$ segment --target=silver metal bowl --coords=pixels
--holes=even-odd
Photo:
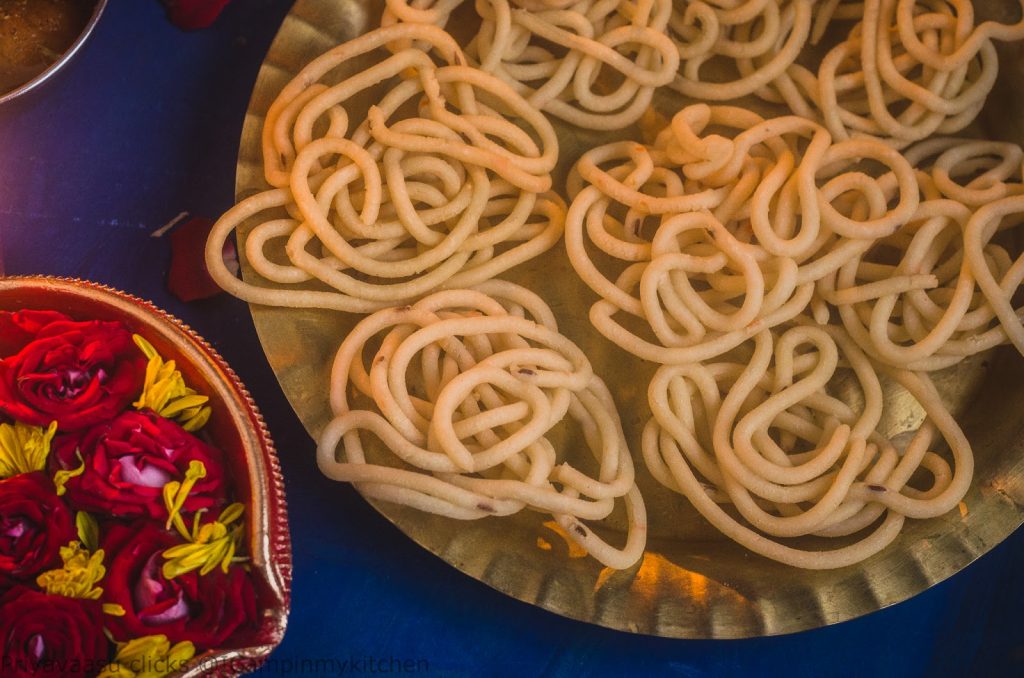
[[[93,31],[107,5],[107,0],[96,0],[95,7],[89,20],[77,38],[59,59],[34,78],[12,90],[0,93],[0,105],[17,98],[35,89],[48,81],[76,56]]]

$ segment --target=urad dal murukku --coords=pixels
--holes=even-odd
[[[840,328],[803,325],[777,333],[766,329],[753,336],[754,349],[748,360],[661,366],[647,392],[653,415],[644,431],[642,449],[648,468],[663,485],[686,496],[699,512],[722,533],[761,556],[806,569],[830,569],[857,563],[882,550],[896,538],[906,518],[931,518],[954,509],[969,487],[973,473],[973,456],[969,443],[925,375],[898,369],[885,370],[923,407],[926,418],[902,451],[876,432],[883,409],[882,390],[874,366]],[[853,372],[864,403],[857,411],[827,390],[841,364]],[[840,541],[836,548],[793,545],[780,540],[810,535]],[[927,471],[925,487],[910,485],[920,470]],[[937,452],[944,443],[952,453],[952,466]]]
[[[407,307],[383,309],[363,319],[343,341],[336,355],[331,376],[332,420],[319,436],[318,464],[331,479],[354,483],[364,495],[463,520],[510,515],[527,508],[551,513],[569,536],[605,566],[620,569],[633,565],[643,553],[647,532],[644,503],[634,481],[634,468],[613,398],[582,351],[558,332],[553,313],[537,295],[510,283],[492,280],[473,290],[438,291]],[[624,502],[628,523],[626,542],[621,549],[611,545],[582,522],[606,519],[619,499]],[[389,451],[378,463],[367,459],[366,435],[378,438]],[[576,429],[572,445],[552,437],[564,421]],[[565,458],[566,448],[582,450],[592,459]],[[350,401],[350,387],[356,392],[360,404]]]
[[[1001,344],[1012,343],[1024,353],[1018,312],[1012,308],[1012,298],[1024,278],[1024,263],[1019,258],[1020,245],[1007,238],[1024,219],[1024,186],[1021,175],[1022,149],[1014,144],[963,139],[936,138],[907,150],[907,159],[920,168],[916,173],[923,198],[912,220],[892,235],[875,241],[869,250],[856,255],[818,281],[816,294],[838,312],[838,318],[849,334],[872,359],[888,365],[921,371],[939,370]]]
[[[683,108],[651,146],[630,142],[616,142],[585,153],[568,181],[573,200],[566,221],[566,247],[571,263],[584,282],[602,297],[590,310],[595,329],[628,352],[654,362],[679,364],[709,359],[730,350],[762,330],[794,319],[811,304],[816,282],[869,248],[875,238],[891,234],[909,221],[920,204],[914,169],[901,155],[877,140],[861,139],[834,143],[824,127],[794,116],[766,120],[741,108],[699,105]],[[866,158],[883,168],[873,177],[859,168]],[[613,276],[603,273],[596,260],[612,263]],[[601,252],[592,257],[586,242]]]
[[[591,307],[590,318],[596,329],[623,349],[652,362],[680,364],[718,357],[761,331],[808,315],[820,323],[839,321],[862,350],[879,363],[920,371],[938,370],[1001,344],[1012,343],[1024,353],[1024,333],[1011,299],[1024,281],[1024,264],[1007,238],[1024,218],[1023,150],[1015,144],[940,137],[909,148],[904,156],[876,139],[833,141],[823,126],[792,116],[766,120],[741,109],[695,105],[682,110],[651,146],[619,141],[585,153],[570,180],[570,193],[576,192],[566,220],[566,248],[576,273],[602,298]]]
[[[837,18],[854,19],[855,23],[837,22],[849,28],[845,39],[830,49],[814,71],[794,63],[764,98],[785,101],[792,111],[809,116],[813,110],[837,140],[866,135],[882,139],[899,149],[935,134],[952,134],[961,131],[977,117],[995,83],[998,70],[998,58],[994,42],[1024,40],[1024,2],[1014,3],[1022,12],[1017,24],[1004,24],[988,21],[976,25],[971,0],[928,1],[916,0],[866,0],[862,3],[826,3],[818,14],[820,33],[835,9]]]
[[[620,129],[636,122],[650,106],[655,89],[671,82],[679,67],[678,52],[666,34],[671,7],[670,0],[603,1],[599,0],[476,0],[475,7],[481,18],[481,29],[466,50],[482,70],[495,74],[541,110],[583,128],[601,130]]]
[[[785,73],[800,55],[811,34],[812,12],[817,0],[747,0],[739,3],[720,0],[696,1],[684,0],[677,3],[670,19],[670,35],[677,47],[680,58],[680,71],[671,84],[672,88],[687,96],[703,101],[731,101],[753,94],[764,96],[768,87],[792,87]],[[794,112],[807,117],[810,107],[794,108]],[[708,79],[701,71],[710,71],[717,79]]]
[[[585,129],[616,130],[635,124],[650,107],[655,89],[672,82],[679,68],[679,52],[666,34],[671,8],[671,0],[475,0],[473,6],[481,25],[465,49],[474,66],[501,79],[539,110]],[[401,21],[446,25],[460,1],[388,0],[384,22],[389,23]]]
[[[561,236],[565,212],[561,199],[549,191],[558,153],[557,139],[548,120],[501,80],[468,66],[456,42],[439,27],[401,23],[375,30],[332,49],[306,66],[281,92],[268,111],[262,137],[265,178],[271,189],[242,200],[216,223],[207,244],[207,265],[216,282],[234,295],[254,303],[298,307],[316,307],[363,313],[412,300],[439,288],[474,286],[550,249]],[[241,224],[256,221],[242,246],[251,265],[269,284],[249,284],[234,278],[221,261],[221,245]],[[410,45],[353,75],[338,71],[347,61],[403,41]],[[353,101],[368,90],[381,93],[364,114]],[[275,242],[285,241],[286,262],[267,253]],[[493,105],[511,113],[517,122],[495,111]],[[294,285],[318,281],[320,289]]]

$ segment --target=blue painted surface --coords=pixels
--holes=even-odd
[[[169,256],[167,242],[148,235],[183,210],[212,217],[231,205],[238,138],[246,105],[261,59],[290,4],[289,0],[236,0],[212,29],[186,34],[169,26],[156,0],[113,0],[93,39],[63,76],[28,99],[0,109],[0,240],[8,273],[77,276],[107,283],[150,299],[188,322],[216,346],[250,387],[269,421],[285,469],[295,551],[293,614],[272,675],[318,668],[348,675],[399,670],[389,659],[418,661],[435,676],[547,676],[664,675],[697,678],[707,676],[911,676],[1024,675],[1024,533],[1020,532],[956,577],[903,604],[848,623],[791,636],[743,641],[676,641],[627,635],[563,619],[506,597],[461,574],[413,544],[365,504],[350,488],[323,479],[315,468],[312,444],[287,404],[261,352],[245,304],[226,296],[190,305],[175,301],[163,287]]]

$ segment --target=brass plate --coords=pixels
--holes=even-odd
[[[621,572],[603,571],[599,563],[572,550],[545,522],[551,519],[535,512],[469,522],[451,520],[372,500],[372,504],[410,538],[462,571],[507,594],[561,615],[631,632],[678,638],[737,638],[791,633],[848,620],[905,600],[956,573],[1003,540],[1024,521],[1024,416],[1024,359],[1007,349],[978,358],[936,378],[974,445],[978,471],[960,510],[929,521],[910,520],[893,546],[862,564],[832,571],[802,571],[756,556],[718,534],[684,499],[660,486],[647,472],[638,452],[640,432],[649,415],[644,392],[655,367],[625,354],[591,329],[586,314],[595,297],[573,273],[562,247],[558,247],[505,276],[543,294],[556,313],[563,331],[584,349],[615,394],[633,450],[651,521],[649,547],[640,566]],[[382,1],[298,0],[283,24],[260,71],[243,128],[235,189],[239,199],[264,188],[259,140],[264,115],[279,90],[313,57],[378,25]],[[253,305],[251,310],[263,347],[287,397],[309,432],[315,436],[331,418],[326,395],[330,364],[339,342],[362,316],[327,311],[278,309]],[[564,187],[565,172],[584,150],[620,135],[586,133],[557,123],[563,158],[554,185]],[[893,389],[883,425],[889,435],[917,426],[920,414]],[[1012,66],[1004,66],[999,76],[1005,94],[988,111],[1015,111]],[[617,543],[623,543],[618,512],[597,528]],[[449,27],[458,36],[473,33],[472,15],[455,16]],[[678,110],[684,99],[667,91],[655,102],[664,113]],[[1022,128],[1000,120],[1000,139]],[[1002,56],[1015,66],[1022,58],[1003,49]],[[243,261],[243,277],[252,283],[257,277]],[[366,66],[362,60],[352,60],[352,73]]]

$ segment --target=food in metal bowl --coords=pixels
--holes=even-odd
[[[43,72],[60,58],[74,43],[88,23],[96,4],[95,0],[0,0],[0,92],[10,91],[28,82]]]

